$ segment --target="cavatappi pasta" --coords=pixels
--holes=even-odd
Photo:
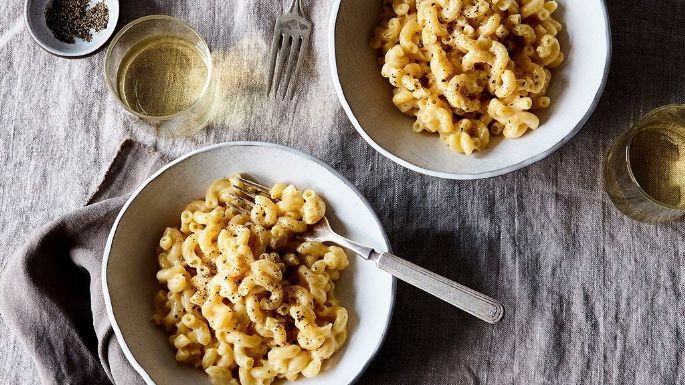
[[[233,194],[240,195],[233,185],[246,188],[236,177],[214,181],[203,199],[190,202],[180,215],[180,228],[166,228],[159,243],[157,278],[163,288],[156,294],[153,320],[170,332],[169,342],[176,351],[176,360],[204,369],[212,384],[269,385],[277,378],[295,380],[298,376],[313,377],[319,373],[325,360],[341,348],[347,337],[348,312],[335,297],[335,283],[348,264],[347,254],[340,248],[315,242],[296,241],[295,234],[301,233],[325,215],[325,204],[313,190],[298,191],[295,186],[278,183],[271,188],[270,197],[257,196],[255,206],[250,210],[235,208]]]
[[[415,132],[439,133],[441,140],[458,152],[467,154],[487,148],[491,136],[502,135],[508,138],[516,138],[539,126],[539,119],[532,111],[549,107],[550,99],[546,94],[551,78],[550,68],[558,67],[564,59],[557,36],[563,25],[551,16],[558,7],[556,1],[538,0],[385,0],[379,23],[370,42],[371,47],[379,50],[382,75],[395,87],[392,100],[400,111],[416,118],[413,128]]]

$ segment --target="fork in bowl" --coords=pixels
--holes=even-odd
[[[379,252],[369,247],[362,245],[343,237],[332,230],[327,219],[324,217],[315,224],[310,226],[301,236],[305,241],[330,242],[350,250],[364,259],[373,261],[382,270],[474,316],[489,323],[496,323],[504,316],[504,308],[499,302],[492,298],[432,272],[392,254],[387,252]],[[236,201],[245,205],[232,204],[237,210],[248,213],[255,204],[253,199],[258,195],[263,195],[271,199],[269,188],[258,183],[242,178],[238,178],[245,188],[233,183],[233,187],[240,193],[232,194]]]
[[[273,97],[278,98],[279,92],[281,100],[293,98],[297,79],[302,65],[302,61],[308,45],[312,28],[312,23],[304,17],[303,12],[302,0],[293,0],[287,12],[277,18],[274,31],[270,57],[270,64],[267,95],[273,90]],[[286,77],[281,82],[283,75]]]

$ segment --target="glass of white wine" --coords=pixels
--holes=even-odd
[[[685,105],[668,105],[656,109],[645,116],[632,128],[620,137],[609,152],[605,165],[605,187],[609,196],[618,209],[630,217],[639,220],[649,222],[669,222],[685,217]]]
[[[177,18],[161,15],[153,15],[140,18],[129,23],[116,34],[109,46],[105,60],[105,77],[110,90],[125,110],[147,123],[152,134],[169,137],[189,135],[199,131],[209,120],[215,95],[215,84],[211,54],[205,41],[191,25]]]

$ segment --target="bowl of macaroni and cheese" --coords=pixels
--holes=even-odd
[[[336,0],[332,11],[329,35],[329,53],[334,86],[344,110],[358,132],[375,149],[398,164],[424,174],[451,179],[477,179],[500,175],[522,168],[546,157],[570,140],[586,122],[599,101],[607,78],[611,53],[608,15],[603,1],[505,0]]]
[[[287,147],[258,142],[234,142],[211,146],[186,155],[162,168],[139,187],[123,207],[111,231],[105,251],[102,274],[107,310],[116,336],[128,360],[147,384],[277,384],[289,381],[304,384],[351,384],[359,377],[381,346],[391,317],[395,292],[394,278],[336,245],[302,241],[299,235],[325,215],[338,232],[380,250],[388,250],[388,242],[379,221],[363,197],[348,181],[320,161]],[[244,176],[269,187],[269,192],[254,197],[254,206],[245,201],[259,191],[241,181]]]

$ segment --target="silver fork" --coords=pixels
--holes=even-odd
[[[270,57],[270,65],[267,95],[273,90],[273,97],[278,99],[278,94],[281,93],[281,100],[285,100],[287,96],[292,99],[305,52],[309,42],[312,28],[312,23],[304,17],[302,10],[302,0],[293,0],[287,12],[277,18],[274,31]],[[285,77],[282,82],[280,81],[285,72]],[[287,58],[287,68],[284,70]]]
[[[323,217],[320,221],[310,227],[306,233],[302,234],[302,238],[307,241],[332,242],[353,252],[366,260],[374,261],[380,269],[468,313],[489,323],[496,323],[504,316],[504,308],[499,302],[492,298],[432,272],[389,253],[376,251],[372,248],[359,244],[341,236],[332,230],[327,219]],[[234,186],[240,193],[232,194],[235,199],[245,205],[245,207],[233,205],[246,213],[254,204],[254,198],[258,194],[270,197],[269,188],[254,182],[242,178],[238,179],[247,187]]]

